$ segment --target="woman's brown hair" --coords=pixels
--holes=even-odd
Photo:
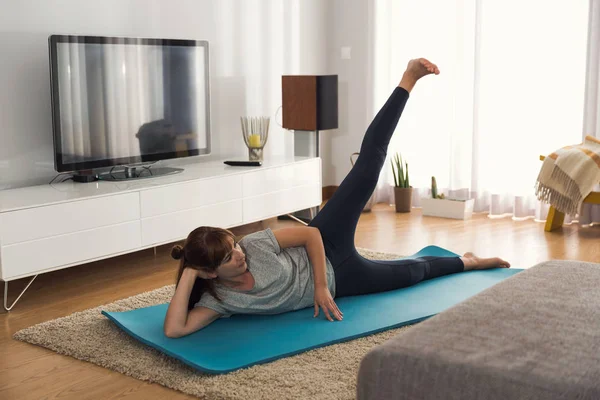
[[[190,268],[198,270],[203,269],[214,272],[221,263],[226,255],[232,250],[231,239],[235,240],[235,235],[228,230],[220,228],[208,227],[199,227],[191,232],[185,241],[183,246],[179,245],[175,245],[172,249],[171,256],[180,262],[177,278],[177,286],[185,268]],[[197,278],[192,289],[188,303],[188,310],[191,310],[205,292],[207,292],[219,301],[221,300],[216,291],[214,279],[207,279]]]

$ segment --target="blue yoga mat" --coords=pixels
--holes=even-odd
[[[332,322],[326,320],[321,310],[318,318],[313,318],[314,307],[276,315],[235,315],[229,318],[217,320],[205,328],[186,337],[175,339],[167,338],[163,332],[163,325],[168,303],[124,312],[101,312],[136,339],[201,371],[214,374],[230,372],[242,368],[271,361],[320,347],[354,339],[390,329],[418,322],[439,313],[513,275],[522,270],[498,268],[493,270],[463,272],[425,281],[410,287],[382,293],[339,298],[335,302],[344,314],[344,320]],[[437,246],[429,246],[406,259],[423,256],[458,256]]]

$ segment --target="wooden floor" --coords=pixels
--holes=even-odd
[[[98,399],[118,398],[141,399],[161,398],[180,399],[191,397],[154,384],[149,384],[94,365],[67,357],[39,347],[11,339],[13,333],[28,326],[174,283],[177,263],[169,257],[170,246],[161,246],[155,257],[152,249],[39,276],[11,313],[0,313],[0,399],[37,399],[46,398],[79,399],[89,398]],[[548,259],[571,259],[595,262],[600,262],[600,226],[583,228],[573,225],[551,233],[544,232],[544,224],[532,220],[514,221],[509,218],[491,219],[484,215],[475,215],[472,220],[462,221],[423,217],[417,208],[408,214],[398,214],[389,206],[379,203],[371,212],[363,214],[357,229],[356,246],[405,255],[412,253],[429,244],[438,245],[459,253],[472,251],[482,256],[499,256],[509,260],[515,268],[527,268]],[[292,221],[272,219],[260,224],[231,229],[240,236],[267,227],[274,229],[298,224]],[[9,302],[24,287],[26,279],[10,283]]]

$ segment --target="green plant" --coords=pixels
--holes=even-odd
[[[436,178],[433,176],[432,175],[431,182],[431,188],[432,198],[437,199],[444,199],[445,197],[446,196],[442,193],[443,194],[438,194],[437,187]]]
[[[409,188],[410,186],[408,171],[408,164],[402,160],[401,156],[397,152],[391,161],[390,161],[392,166],[392,170],[394,178],[394,183],[396,187]]]

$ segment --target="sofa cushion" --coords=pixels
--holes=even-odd
[[[404,333],[373,349],[362,360],[358,374],[357,395],[358,399],[557,399],[600,399],[600,264],[571,261],[549,261],[537,265],[511,277],[449,309],[415,326]]]

